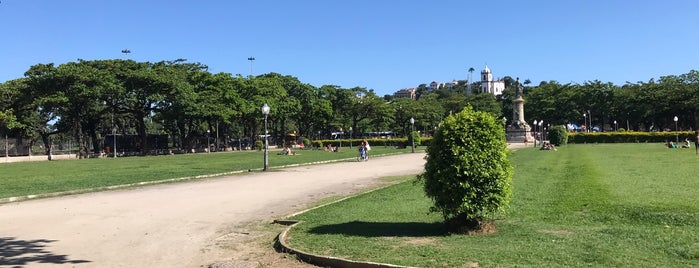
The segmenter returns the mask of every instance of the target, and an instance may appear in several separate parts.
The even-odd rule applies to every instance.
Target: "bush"
[[[441,212],[451,231],[456,232],[463,232],[465,228],[476,228],[481,227],[485,220],[506,210],[512,198],[512,167],[507,157],[507,147],[502,122],[487,112],[477,112],[468,107],[458,113],[448,116],[441,124],[427,149],[425,172],[417,177],[423,182],[426,195],[432,199],[434,204],[430,211]]]
[[[420,136],[418,132],[417,131],[413,131],[407,136],[406,147],[411,147],[412,145],[413,139],[415,143],[415,146],[419,146],[420,144]]]
[[[258,139],[255,143],[255,146],[259,152],[261,150],[264,148],[264,144],[263,141],[259,140]]]
[[[310,140],[309,139],[304,137],[303,139],[302,137],[302,142],[304,146],[310,146],[311,144]]]
[[[312,142],[314,148],[322,149],[324,146],[324,145],[323,141],[319,140],[316,140]]]
[[[667,132],[636,132],[629,131],[625,132],[597,132],[589,133],[581,132],[569,134],[568,143],[628,143],[651,142],[663,142],[678,140],[682,141],[686,138],[691,140],[695,140],[695,134],[691,131]]]
[[[568,136],[567,130],[566,130],[565,126],[559,125],[558,126],[554,126],[550,128],[547,134],[550,143],[556,146],[559,146],[567,144]]]

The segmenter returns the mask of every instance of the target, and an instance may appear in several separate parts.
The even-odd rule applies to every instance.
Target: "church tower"
[[[500,80],[494,81],[492,73],[486,64],[484,71],[483,69],[481,72],[481,93],[490,93],[496,95],[501,95],[503,90],[505,89],[504,81]]]

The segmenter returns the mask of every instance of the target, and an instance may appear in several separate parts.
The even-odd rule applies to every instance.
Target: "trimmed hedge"
[[[359,145],[363,139],[359,138],[354,139],[348,139],[326,140],[314,140],[312,143],[314,147],[319,148],[329,144],[333,147],[339,146],[341,142],[343,147],[348,147],[351,141],[352,146],[354,147]],[[375,139],[367,139],[370,146],[402,146],[407,145],[409,141],[407,137],[405,138]],[[415,146],[429,146],[432,137],[422,137],[414,141],[416,142]],[[405,146],[409,148],[409,145]]]
[[[679,132],[598,132],[586,133],[582,132],[568,133],[568,143],[634,143],[659,142],[675,141],[678,137],[680,142],[684,141],[686,138],[693,142],[695,139],[695,133],[692,131],[681,131]]]

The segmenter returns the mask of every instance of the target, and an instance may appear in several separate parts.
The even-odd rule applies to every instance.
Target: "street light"
[[[410,120],[411,126],[411,130],[410,137],[412,142],[411,151],[413,154],[415,151],[414,134],[414,123],[415,121],[413,117],[411,117]]]
[[[211,148],[210,143],[210,130],[207,129],[207,153],[210,153]]]
[[[250,67],[251,65],[250,70],[251,68],[250,74],[251,79],[253,75],[253,61],[256,59],[253,57],[249,57],[248,59],[250,62]]]
[[[538,123],[535,119],[534,121],[534,148],[536,148],[536,131],[537,127],[536,124]]]
[[[680,142],[679,141],[678,136],[677,130],[678,131],[677,123],[678,121],[678,117],[676,116],[675,115],[673,119],[675,123],[675,125],[676,139],[676,143]]]
[[[618,127],[617,122],[615,119],[614,122],[615,127],[614,131],[618,131]]]
[[[540,137],[541,135],[542,143],[545,139],[544,132],[542,127],[543,125],[544,120],[540,120],[542,121],[539,121],[539,131],[541,132]]]
[[[583,125],[585,129],[585,132],[588,132],[587,123],[587,114],[583,112],[584,119],[584,123]]]
[[[350,150],[352,147],[352,133],[353,129],[350,125],[349,129],[350,135],[349,134]]]
[[[263,107],[261,109],[262,113],[264,116],[264,126],[265,130],[264,135],[265,140],[264,147],[264,164],[263,171],[267,171],[268,169],[268,145],[267,122],[267,118],[270,112],[270,108],[267,103],[264,103]]]

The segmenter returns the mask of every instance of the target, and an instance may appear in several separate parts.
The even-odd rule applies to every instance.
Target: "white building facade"
[[[481,93],[490,93],[496,96],[501,95],[504,89],[505,89],[505,85],[504,80],[500,79],[498,80],[494,80],[491,70],[485,65],[485,69],[481,71]]]

